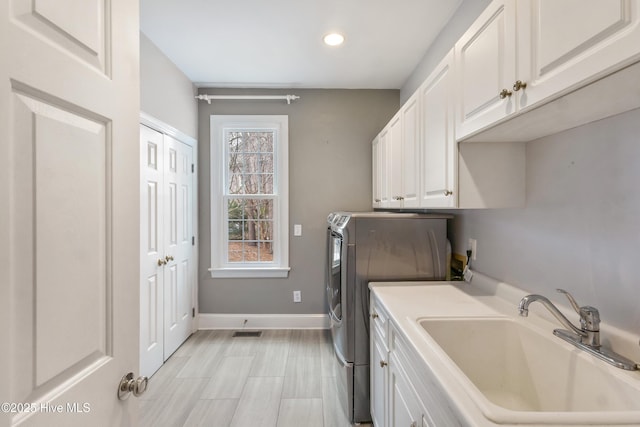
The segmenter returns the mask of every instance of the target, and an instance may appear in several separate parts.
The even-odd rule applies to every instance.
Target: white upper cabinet
[[[458,93],[456,134],[460,137],[470,134],[495,122],[516,111],[516,101],[511,88],[516,80],[516,2],[509,0],[493,1],[455,45],[457,71]]]
[[[418,198],[420,178],[420,144],[421,140],[420,127],[420,113],[419,94],[415,93],[405,104],[401,110],[403,131],[402,134],[402,190],[401,195],[403,207],[419,207],[419,202]]]
[[[373,142],[372,154],[373,160],[373,208],[401,208],[418,207],[418,193],[420,160],[419,155],[420,134],[418,97],[416,93],[390,121]]]
[[[456,207],[457,194],[456,181],[457,148],[454,133],[454,97],[453,74],[454,56],[452,50],[436,68],[423,84],[418,91],[421,105],[420,112],[420,120],[422,128],[422,146],[420,152],[421,167],[420,198],[419,202],[421,207]]]
[[[519,44],[518,67],[519,73],[517,77],[527,84],[521,106],[533,105],[554,95],[569,90],[580,84],[597,79],[608,73],[638,60],[640,55],[640,27],[639,12],[640,2],[636,0],[604,1],[599,0],[530,0],[518,3],[517,18],[517,27]]]
[[[402,110],[392,118],[389,124],[388,137],[388,144],[389,164],[390,170],[388,174],[389,182],[390,201],[387,206],[393,208],[399,208],[403,207],[403,156],[402,119]]]
[[[492,2],[456,44],[457,70],[459,90],[456,117],[456,136],[461,139],[487,128],[516,113],[536,107],[557,98],[635,62],[640,58],[640,0],[525,0],[513,1],[497,0]],[[546,119],[540,119],[539,126],[545,126],[555,119],[551,113]],[[567,127],[576,126],[585,122],[576,117]],[[609,108],[605,103],[600,118],[606,117]],[[577,106],[579,116],[581,107],[578,101]],[[534,130],[530,135],[539,136]]]
[[[493,0],[416,92],[405,104],[375,140],[373,152],[374,190],[373,208],[499,208],[523,206],[525,199],[525,142],[640,107],[636,83],[640,78],[640,0]]]
[[[388,157],[387,150],[388,146],[387,142],[388,138],[388,130],[386,127],[374,140],[372,144],[372,156],[373,160],[372,164],[373,180],[373,207],[376,208],[388,207],[389,201],[388,174],[389,170],[388,163]]]

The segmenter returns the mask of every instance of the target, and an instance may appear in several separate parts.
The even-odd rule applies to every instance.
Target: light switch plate
[[[302,236],[302,225],[300,224],[294,224],[294,236]]]

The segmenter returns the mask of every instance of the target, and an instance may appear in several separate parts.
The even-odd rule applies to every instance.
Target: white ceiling
[[[197,85],[203,87],[360,88],[383,89],[399,89],[417,65],[437,35],[460,4],[460,0],[182,0],[141,0],[141,31]],[[345,34],[345,43],[340,48],[323,45],[322,37],[331,30]]]

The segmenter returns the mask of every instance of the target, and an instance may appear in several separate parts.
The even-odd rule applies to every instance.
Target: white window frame
[[[288,172],[288,115],[210,115],[211,197],[211,266],[209,270],[212,278],[287,278],[289,270],[289,222],[288,215],[289,205],[288,189],[289,185]],[[250,263],[227,262],[228,241],[227,218],[227,205],[223,202],[225,194],[226,157],[225,128],[249,130],[274,130],[277,135],[274,150],[274,225],[273,262]]]

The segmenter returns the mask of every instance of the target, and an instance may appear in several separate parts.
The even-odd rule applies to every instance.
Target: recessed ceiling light
[[[323,39],[325,44],[329,45],[330,46],[336,46],[341,45],[344,41],[344,37],[342,34],[336,33],[332,33],[325,35]]]

